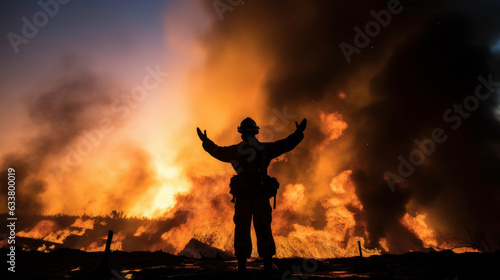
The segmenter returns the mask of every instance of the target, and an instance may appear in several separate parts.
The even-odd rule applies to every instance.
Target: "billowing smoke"
[[[433,223],[446,237],[457,237],[463,233],[464,227],[474,231],[478,225],[473,221],[480,221],[482,227],[492,234],[500,232],[495,219],[500,210],[497,205],[499,180],[491,167],[498,164],[499,121],[495,116],[497,101],[496,92],[490,92],[485,88],[480,92],[491,96],[482,101],[475,97],[476,86],[481,84],[478,75],[487,80],[495,72],[488,66],[495,60],[489,51],[494,37],[485,40],[471,24],[471,17],[466,15],[436,15],[427,20],[418,34],[397,48],[384,67],[371,81],[370,90],[378,100],[351,115],[353,123],[370,124],[365,138],[355,142],[360,146],[368,142],[367,148],[357,152],[357,156],[367,165],[356,170],[354,176],[358,187],[360,199],[367,205],[375,206],[373,211],[366,211],[367,220],[381,222],[383,226],[375,225],[370,231],[371,241],[375,244],[380,237],[388,234],[396,218],[401,218],[406,211],[420,212],[430,212]],[[386,170],[408,178],[397,185],[395,193],[390,193],[386,183],[379,180]],[[424,158],[415,160],[412,153],[415,148],[425,152]],[[399,166],[404,164],[399,155],[415,167],[413,172]],[[434,133],[442,130],[445,135],[429,142]],[[453,107],[455,103],[462,107],[463,115]],[[358,131],[363,131],[364,127],[360,126]]]
[[[498,104],[495,90],[485,99],[474,99],[476,87],[482,82],[478,78],[498,80],[498,54],[492,53],[491,47],[500,36],[498,18],[492,13],[500,7],[492,1],[477,3],[470,1],[439,2],[399,1],[245,1],[243,6],[218,6],[219,18],[210,0],[206,6],[214,15],[213,28],[207,39],[209,61],[226,60],[234,54],[230,45],[244,53],[257,53],[256,58],[265,68],[261,82],[266,100],[263,110],[246,91],[232,93],[248,105],[246,114],[256,113],[264,122],[274,117],[273,108],[280,110],[285,106],[297,119],[308,117],[310,122],[304,141],[287,161],[273,164],[271,173],[278,174],[282,184],[303,182],[306,187],[304,195],[313,214],[304,219],[294,214],[287,218],[289,222],[313,226],[317,229],[325,228],[325,208],[319,197],[327,193],[331,178],[346,169],[351,169],[357,195],[364,208],[355,215],[358,235],[368,234],[366,247],[379,247],[381,239],[385,239],[391,252],[423,249],[422,241],[401,222],[406,212],[414,216],[427,212],[429,222],[441,241],[464,236],[465,231],[483,230],[491,241],[500,234],[500,229],[495,221],[500,211],[498,204],[500,179],[495,172],[499,162],[499,122],[495,114]],[[340,139],[325,144],[324,122],[320,118],[320,112],[341,113],[348,127]],[[444,142],[424,145],[423,156],[414,158],[417,163],[411,175],[398,173],[400,155],[408,161],[411,152],[419,148],[414,140],[432,139],[433,129],[442,129],[441,138]],[[372,27],[370,36],[366,35],[365,26],[375,19],[374,12],[385,22],[378,30]],[[284,136],[295,127],[292,120],[282,132],[272,134],[275,139]],[[235,71],[244,76],[251,64],[242,64]],[[341,42],[348,44],[357,51],[342,51]],[[453,106],[460,103],[465,112],[462,116]],[[365,34],[361,40],[354,27],[359,27]],[[224,103],[214,107],[225,111]],[[481,89],[485,96],[491,86]],[[224,134],[233,133],[228,126]],[[321,170],[326,164],[331,170]],[[397,176],[386,176],[388,171]]]
[[[112,135],[118,132],[123,123],[120,118],[123,114],[118,109],[123,106],[119,97],[124,91],[113,85],[113,81],[84,69],[72,58],[65,57],[62,61],[64,74],[59,75],[56,81],[49,86],[35,90],[26,99],[27,113],[32,124],[31,131],[22,140],[23,148],[3,156],[1,178],[7,182],[7,168],[14,168],[16,172],[16,214],[53,214],[57,213],[74,214],[88,213],[97,214],[104,209],[127,209],[133,201],[129,199],[145,191],[155,182],[155,174],[151,167],[149,155],[141,148],[125,141],[119,142],[113,141]],[[124,164],[110,166],[110,163],[122,159]],[[2,201],[6,201],[6,193],[2,192]]]
[[[36,135],[24,140],[26,149],[18,152],[13,152],[4,157],[2,167],[2,179],[6,179],[7,174],[5,170],[10,167],[16,169],[16,183],[22,187],[18,188],[17,197],[18,212],[23,213],[42,213],[44,207],[40,194],[46,191],[47,183],[44,178],[49,169],[44,166],[51,166],[51,160],[55,154],[59,153],[79,136],[81,131],[90,127],[96,126],[96,122],[100,117],[94,113],[101,111],[106,104],[110,103],[110,96],[102,93],[105,89],[102,81],[88,72],[74,77],[64,77],[55,87],[45,90],[40,94],[33,94],[35,100],[30,100],[28,106],[28,114],[36,125],[33,129]]]
[[[90,140],[82,131],[95,131],[107,117],[118,128],[122,111],[113,105],[119,93],[100,78],[85,72],[63,79],[54,87],[37,96],[29,105],[29,113],[38,126],[23,151],[14,152],[4,157],[4,166],[17,169],[17,184],[23,186],[18,195],[20,211],[27,213],[108,213],[112,209],[135,215],[145,214],[162,220],[117,226],[124,250],[161,249],[179,253],[192,237],[226,251],[232,250],[233,211],[227,186],[232,172],[229,165],[218,162],[204,152],[194,128],[206,129],[209,137],[220,145],[231,145],[240,141],[236,128],[243,117],[252,116],[261,127],[260,141],[274,141],[285,137],[295,129],[295,121],[309,119],[303,142],[293,151],[277,159],[270,167],[269,173],[281,182],[273,218],[273,226],[279,256],[333,257],[357,255],[357,241],[361,241],[366,254],[385,252],[397,253],[434,247],[476,231],[482,239],[492,243],[500,234],[498,222],[500,180],[495,172],[499,162],[499,127],[496,90],[498,75],[498,55],[490,48],[500,36],[496,3],[464,1],[425,3],[421,1],[246,1],[236,5],[211,0],[201,2],[212,20],[208,29],[201,28],[200,50],[185,49],[187,54],[205,59],[189,71],[187,86],[179,90],[188,105],[185,114],[177,119],[186,126],[164,129],[174,137],[156,148],[174,151],[175,158],[168,168],[159,164],[140,145],[132,144],[121,133],[95,146],[78,169],[71,166],[74,159],[66,147],[77,149],[84,139]],[[63,172],[65,184],[58,183],[53,162],[68,165],[71,170]],[[163,104],[177,113],[182,104]],[[108,224],[94,225],[104,231]],[[165,133],[159,132],[150,137],[163,137]],[[103,235],[86,233],[93,238]]]

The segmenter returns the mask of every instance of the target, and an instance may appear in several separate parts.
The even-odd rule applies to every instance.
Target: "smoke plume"
[[[209,61],[223,60],[232,54],[230,46],[243,52],[259,53],[256,59],[263,61],[265,76],[260,81],[266,102],[264,111],[256,104],[250,103],[265,121],[273,118],[272,108],[287,108],[299,118],[306,117],[311,120],[304,141],[286,162],[277,162],[270,168],[285,184],[301,182],[306,186],[305,197],[309,204],[307,211],[314,211],[307,219],[296,218],[297,214],[288,217],[288,221],[311,225],[318,230],[325,226],[325,209],[318,198],[329,192],[328,184],[332,177],[347,169],[351,169],[357,196],[363,207],[356,216],[357,233],[368,232],[366,247],[380,247],[380,240],[385,239],[391,252],[423,249],[422,241],[400,222],[408,211],[412,216],[427,212],[429,222],[442,242],[463,235],[467,229],[483,228],[491,239],[500,234],[500,229],[495,221],[500,211],[498,204],[500,179],[495,173],[498,163],[499,123],[495,111],[498,105],[496,91],[463,120],[459,129],[450,128],[454,123],[442,116],[454,103],[463,104],[465,98],[474,94],[479,81],[477,76],[498,78],[498,54],[492,53],[491,47],[500,36],[498,18],[491,12],[498,8],[498,3],[462,1],[425,3],[413,1],[399,1],[401,13],[392,15],[390,20],[360,53],[352,54],[349,64],[338,44],[345,41],[354,47],[356,25],[363,30],[367,23],[374,20],[372,13],[388,9],[389,1],[317,1],[305,3],[300,1],[248,1],[225,13],[223,22],[216,17],[207,41]],[[436,144],[435,151],[403,182],[397,182],[393,193],[383,175],[388,171],[398,174],[399,154],[406,158],[417,147],[414,141],[430,138],[434,128],[442,128],[447,137],[446,143]],[[326,135],[322,129],[327,123],[321,121],[318,112],[340,112],[348,126],[340,139],[325,144]],[[242,100],[249,99],[244,93],[234,92]],[[242,69],[235,70],[244,73],[249,64],[241,64]],[[213,6],[207,4],[207,9],[213,11]],[[285,136],[284,131],[273,136]],[[292,121],[287,130],[294,129]]]

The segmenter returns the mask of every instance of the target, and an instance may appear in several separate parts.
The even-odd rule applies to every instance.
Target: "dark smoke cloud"
[[[460,220],[470,227],[470,222],[479,217],[486,219],[483,226],[494,232],[498,233],[494,220],[500,209],[495,205],[498,201],[494,188],[500,184],[500,180],[491,171],[491,167],[484,166],[484,160],[490,159],[491,164],[498,164],[498,153],[491,149],[499,141],[498,134],[499,123],[493,112],[497,104],[496,95],[482,102],[477,111],[473,112],[469,118],[463,120],[463,125],[456,131],[450,130],[450,124],[443,120],[443,113],[455,103],[461,104],[466,97],[474,93],[478,75],[487,76],[492,72],[488,65],[491,60],[488,45],[477,45],[475,32],[464,15],[441,15],[427,21],[421,34],[411,41],[398,48],[381,73],[372,81],[370,90],[376,94],[381,101],[365,108],[363,112],[354,112],[353,119],[361,119],[363,123],[373,124],[370,136],[363,140],[371,142],[370,149],[358,151],[358,156],[367,163],[366,174],[355,173],[359,191],[365,204],[373,205],[383,198],[377,197],[383,190],[383,186],[377,186],[377,178],[387,170],[396,171],[399,162],[395,159],[400,154],[407,158],[410,152],[415,148],[414,139],[430,138],[432,128],[442,128],[450,139],[436,148],[436,152],[426,159],[425,165],[418,168],[396,191],[402,193],[408,193],[418,209],[434,208],[441,227],[446,226],[446,236],[456,235]],[[391,213],[395,218],[405,213],[405,209],[389,204],[377,206],[378,212],[393,209]],[[385,234],[385,228],[371,232],[371,241],[375,244],[380,236]],[[367,220],[374,220],[378,214],[367,212]],[[400,206],[404,206],[407,201],[399,200]],[[368,183],[361,180],[367,175]]]
[[[109,77],[99,76],[87,70],[78,61],[78,57],[66,56],[61,59],[62,74],[45,89],[38,89],[29,95],[26,102],[27,113],[33,126],[32,136],[22,139],[25,148],[20,151],[13,151],[2,158],[0,178],[3,182],[7,182],[7,167],[16,169],[16,214],[47,214],[43,200],[43,193],[50,187],[70,192],[69,188],[80,188],[96,187],[95,184],[83,185],[77,180],[79,164],[69,165],[67,160],[70,156],[69,147],[76,151],[82,138],[82,131],[92,131],[100,128],[103,119],[109,119],[116,131],[124,122],[111,109],[114,100],[124,92],[115,86]],[[128,209],[135,201],[130,197],[136,197],[154,183],[156,179],[149,154],[135,144],[121,141],[119,150],[106,150],[106,156],[112,156],[114,160],[123,159],[120,170],[116,167],[119,178],[115,178],[107,171],[102,173],[105,183],[116,184],[112,191],[105,194],[109,206],[116,210]],[[70,201],[78,198],[69,196],[67,202],[48,202],[62,204],[64,213],[76,213],[80,212],[95,213],[95,209],[73,209],[74,205]],[[55,182],[56,185],[49,186],[48,176],[57,177],[57,172],[54,168],[54,162],[59,163],[59,173],[64,182]],[[92,198],[95,192],[88,192],[86,199],[102,200],[102,198]],[[105,141],[112,141],[111,137],[104,137],[101,142],[102,146]],[[81,164],[90,163],[83,154]],[[1,201],[6,201],[6,192],[2,192]],[[93,146],[92,151],[97,154],[99,146]]]
[[[16,196],[16,205],[18,213],[42,213],[43,209],[40,195],[46,190],[47,184],[44,180],[45,166],[51,166],[51,160],[57,155],[64,151],[65,147],[70,144],[79,136],[81,131],[96,126],[101,115],[95,114],[111,103],[110,88],[105,85],[105,81],[88,72],[81,72],[76,75],[63,76],[54,87],[45,90],[40,94],[33,94],[33,99],[28,101],[27,108],[29,116],[34,123],[35,136],[25,140],[25,150],[12,152],[3,158],[1,178],[5,183],[7,174],[5,170],[10,167],[16,169],[16,182],[18,186]],[[6,201],[6,197],[2,195],[2,201]]]
[[[264,53],[273,60],[273,66],[266,78],[269,107],[281,108],[286,104],[293,113],[308,105],[324,110],[332,109],[341,112],[349,126],[343,137],[353,140],[347,153],[353,155],[343,164],[353,170],[352,178],[356,185],[356,192],[365,209],[356,215],[359,224],[365,224],[369,234],[368,247],[378,247],[381,238],[387,238],[391,252],[423,249],[422,243],[399,222],[405,213],[428,212],[430,221],[442,240],[460,236],[465,228],[473,228],[478,219],[490,238],[500,235],[500,227],[496,221],[500,212],[500,179],[496,171],[500,161],[499,147],[500,127],[494,111],[498,105],[496,94],[483,102],[455,131],[443,119],[443,113],[455,103],[462,104],[465,97],[473,94],[478,83],[477,76],[493,74],[493,80],[499,80],[498,54],[491,53],[490,47],[500,38],[500,20],[495,14],[500,5],[493,1],[400,1],[405,8],[400,14],[392,16],[392,20],[368,46],[352,56],[352,62],[348,64],[338,45],[343,41],[353,45],[354,26],[362,28],[373,19],[369,11],[386,9],[388,1],[307,1],[261,1],[253,0],[224,14],[224,21],[220,22],[212,6],[212,1],[207,1],[207,10],[215,15],[213,29],[206,40],[210,60],[224,55],[219,48],[222,43],[245,35],[259,42]],[[448,136],[447,142],[437,145],[435,152],[404,182],[396,186],[396,191],[392,193],[383,177],[385,171],[397,172],[399,155],[408,158],[409,153],[415,148],[414,139],[429,138],[434,128],[442,128]],[[369,85],[367,94],[369,102],[361,106],[355,102],[340,105],[332,101],[338,92],[349,87],[348,83],[356,79]],[[321,142],[320,124],[310,123],[305,141],[309,149]],[[300,164],[307,170],[307,162],[316,160],[306,149],[300,149]],[[379,69],[370,81],[366,81],[367,77],[359,74],[363,69]],[[280,170],[279,163],[272,167],[284,175],[286,168]],[[288,173],[288,177],[295,178],[299,175]],[[289,167],[294,164],[292,160],[285,164]]]

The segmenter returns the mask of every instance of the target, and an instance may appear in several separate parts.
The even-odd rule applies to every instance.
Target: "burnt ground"
[[[236,270],[236,260],[217,257],[212,259],[198,259],[176,256],[162,252],[130,252],[114,251],[109,254],[109,269],[104,269],[96,274],[96,270],[103,261],[104,252],[92,253],[71,249],[59,249],[49,253],[44,253],[36,251],[16,251],[16,273],[8,272],[4,261],[1,279],[137,279],[251,279],[288,279],[292,280],[317,279],[442,279],[454,280],[471,279],[500,279],[500,251],[493,253],[472,253],[456,254],[451,251],[435,252],[430,253],[416,252],[399,255],[384,255],[365,258],[356,257],[320,260],[305,260],[297,258],[280,259],[274,260],[278,270],[275,274],[266,274],[262,272],[262,262],[258,259],[250,259],[248,266],[248,272],[246,277],[240,277]],[[5,249],[1,249],[0,254],[4,256],[9,252]]]

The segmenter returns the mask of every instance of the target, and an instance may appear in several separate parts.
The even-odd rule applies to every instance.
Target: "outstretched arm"
[[[304,137],[303,131],[305,130],[307,124],[307,120],[304,118],[299,125],[297,122],[295,122],[296,126],[296,130],[286,138],[272,143],[272,158],[278,157],[279,156],[284,153],[288,152],[295,148],[302,140]]]
[[[219,160],[226,162],[230,162],[234,158],[233,153],[234,155],[232,147],[222,147],[217,145],[211,140],[207,137],[206,129],[202,134],[201,129],[197,128],[197,133],[199,137],[202,142],[202,145],[205,151],[207,151],[210,155]]]

